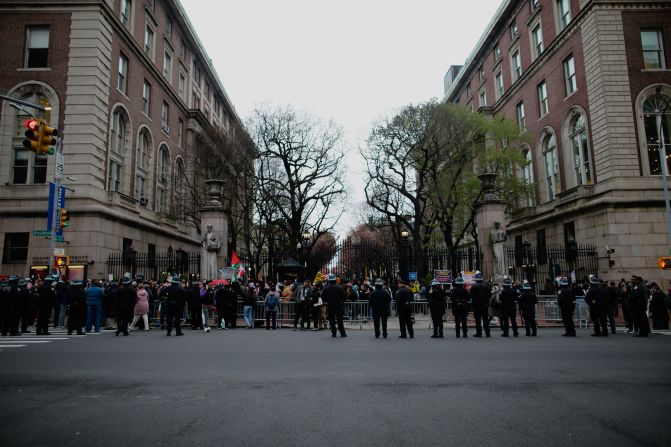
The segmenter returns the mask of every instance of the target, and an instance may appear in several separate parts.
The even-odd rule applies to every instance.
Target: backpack
[[[268,310],[274,310],[276,307],[278,302],[276,294],[272,293],[268,297],[266,305]]]

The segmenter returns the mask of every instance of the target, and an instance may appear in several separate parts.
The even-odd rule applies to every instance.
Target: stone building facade
[[[178,0],[113,0],[20,2],[0,0],[0,90],[4,94],[51,106],[50,116],[43,116],[62,134],[66,176],[77,181],[64,180],[70,225],[65,231],[65,243],[59,245],[70,258],[73,276],[108,277],[106,262],[110,252],[131,250],[150,253],[176,250],[199,251],[201,230],[185,215],[190,196],[187,186],[202,181],[195,171],[197,144],[204,144],[196,135],[217,132],[229,135],[244,134],[244,128],[187,16]],[[0,274],[19,273],[23,275],[49,262],[49,240],[33,236],[33,231],[47,229],[48,185],[54,174],[54,157],[37,155],[22,148],[25,114],[4,101],[0,102],[0,240],[3,255]]]
[[[599,269],[598,273],[602,278],[614,281],[636,274],[667,285],[671,275],[657,268],[657,257],[669,255],[670,243],[666,217],[660,148],[669,159],[671,153],[671,1],[565,0],[505,0],[464,65],[452,67],[446,76],[444,101],[461,103],[485,114],[500,114],[517,121],[529,134],[531,143],[521,148],[530,164],[518,174],[535,186],[535,194],[509,215],[507,225],[508,239],[520,244],[527,241],[537,247],[553,244],[593,244],[598,249]]]

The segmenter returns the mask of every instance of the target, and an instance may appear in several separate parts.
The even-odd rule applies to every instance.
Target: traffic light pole
[[[54,187],[53,202],[51,205],[53,212],[51,218],[50,259],[50,271],[52,276],[57,273],[56,260],[55,254],[57,225],[61,226],[58,217],[58,208],[60,188],[60,182],[63,177],[64,160],[62,150],[62,138],[56,138],[54,181]]]

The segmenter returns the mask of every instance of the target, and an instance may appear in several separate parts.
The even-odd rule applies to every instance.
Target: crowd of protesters
[[[209,332],[214,327],[220,331],[238,327],[238,302],[242,303],[242,321],[246,328],[255,328],[255,321],[264,320],[267,331],[276,329],[279,321],[293,320],[293,330],[323,330],[330,327],[333,337],[342,326],[342,318],[353,308],[344,306],[346,302],[369,302],[366,319],[374,319],[376,337],[387,336],[387,323],[393,299],[399,319],[401,338],[413,337],[412,301],[428,301],[433,324],[433,338],[443,338],[443,322],[449,308],[454,315],[456,337],[467,337],[467,318],[471,312],[476,322],[476,337],[490,336],[490,323],[495,316],[499,319],[503,337],[512,326],[514,336],[518,335],[516,312],[520,311],[527,335],[536,335],[535,310],[538,301],[531,284],[513,282],[506,277],[502,285],[485,283],[480,274],[475,274],[475,284],[465,284],[462,277],[455,278],[452,284],[404,282],[386,285],[381,279],[337,283],[334,275],[314,283],[308,280],[277,283],[216,280],[207,282],[186,282],[175,276],[161,283],[127,275],[117,282],[87,281],[66,282],[49,276],[34,281],[13,275],[3,282],[0,294],[0,323],[3,337],[28,333],[34,325],[37,335],[50,335],[49,327],[67,329],[68,334],[114,329],[116,335],[126,335],[135,330],[150,331],[152,323],[171,334],[173,329],[182,336],[182,321],[195,330]],[[607,284],[591,275],[582,282],[570,282],[564,277],[547,283],[543,292],[557,294],[566,336],[574,336],[573,317],[576,297],[585,297],[596,335],[605,336],[616,331],[615,319],[621,312],[628,332],[645,337],[649,331],[649,316],[654,330],[668,329],[671,306],[671,288],[665,294],[656,283],[645,284],[640,277]],[[340,336],[346,336],[343,328]]]

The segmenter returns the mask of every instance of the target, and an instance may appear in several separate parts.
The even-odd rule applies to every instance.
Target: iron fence
[[[134,278],[137,273],[143,274],[145,279],[150,279],[163,280],[168,276],[176,274],[186,278],[199,278],[200,272],[200,252],[188,252],[180,250],[175,250],[174,252],[156,253],[143,253],[132,251],[122,252],[114,252],[109,254],[107,263],[108,267],[108,273],[113,275],[115,279],[121,278],[126,272],[130,273]]]

